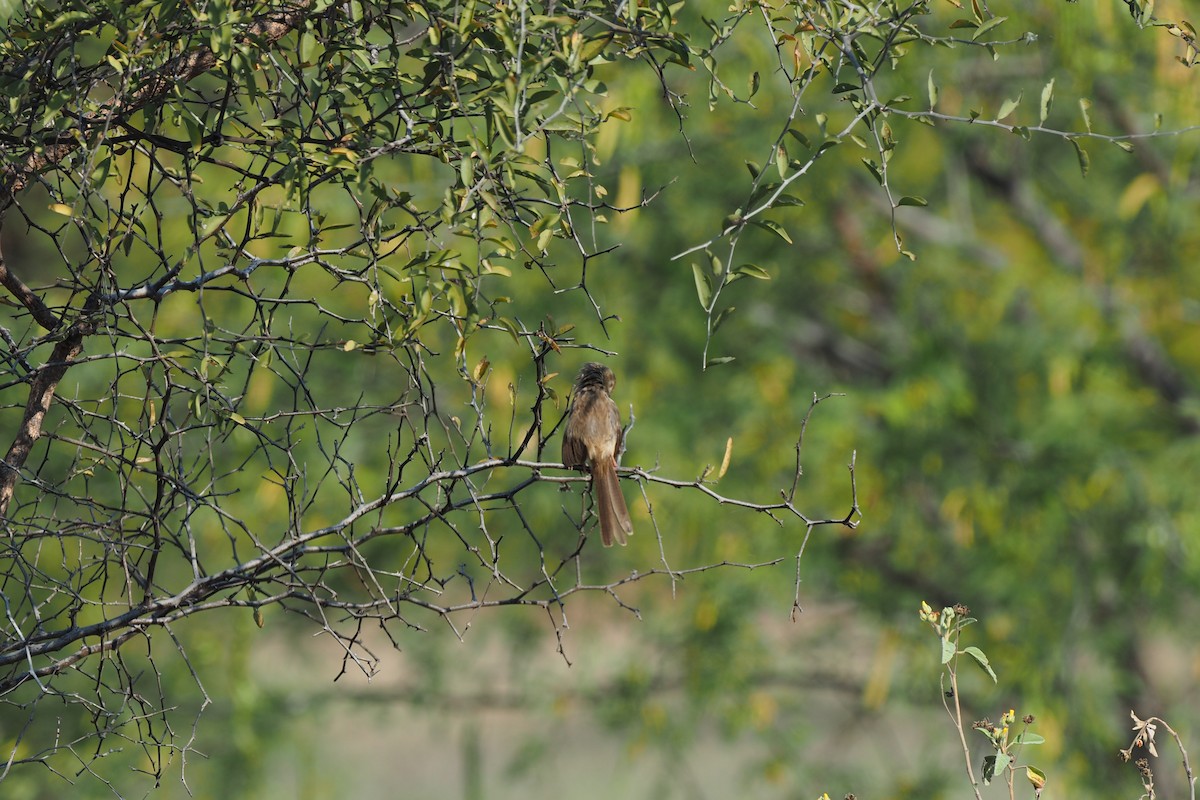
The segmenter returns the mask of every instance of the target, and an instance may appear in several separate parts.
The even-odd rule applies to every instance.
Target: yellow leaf
[[[1123,221],[1128,221],[1138,214],[1148,200],[1161,191],[1161,185],[1157,177],[1151,173],[1143,173],[1131,181],[1118,199],[1117,210],[1119,218]]]
[[[726,447],[722,463],[717,476],[718,480],[724,477],[729,467],[731,458],[733,443],[732,437],[728,437]]]
[[[473,372],[473,380],[478,383],[491,364],[485,355],[477,364]]]

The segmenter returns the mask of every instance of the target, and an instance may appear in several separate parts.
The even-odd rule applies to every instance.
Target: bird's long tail
[[[600,465],[592,464],[592,478],[594,498],[599,514],[602,542],[607,548],[617,542],[624,546],[627,542],[627,536],[633,533],[632,523],[619,483],[615,465],[611,460],[604,459]]]

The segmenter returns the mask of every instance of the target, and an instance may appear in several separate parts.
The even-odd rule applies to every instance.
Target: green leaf
[[[99,185],[105,182],[109,174],[112,162],[112,155],[106,155],[97,162],[90,179],[94,185]]]
[[[935,84],[933,76],[933,70],[930,70],[927,81],[927,85],[929,104],[931,112],[937,104],[939,91],[938,86]]]
[[[1091,101],[1085,98],[1080,98],[1079,103],[1081,113],[1086,131],[1090,133],[1092,130],[1090,115],[1089,111],[1092,105]]]
[[[991,667],[987,656],[978,647],[970,646],[961,651],[961,652],[970,656],[975,659],[976,663],[992,678],[994,682],[998,683],[997,677]]]
[[[789,128],[787,133],[794,138],[806,149],[811,149],[811,145],[809,139],[801,132],[793,128]]]
[[[502,265],[493,263],[486,259],[482,259],[481,264],[480,275],[494,275],[504,277],[512,277],[512,271],[508,268]]]
[[[50,32],[62,27],[76,23],[93,19],[92,15],[86,11],[76,10],[56,15],[53,21],[47,26],[46,31]]]
[[[997,754],[985,757],[983,763],[983,784],[988,785],[998,776],[1002,776],[1004,771],[1012,762],[1012,757],[1002,753]]]
[[[1026,732],[1017,736],[1013,741],[1014,744],[1035,745],[1042,744],[1046,741],[1045,738],[1037,734]]]
[[[751,223],[759,227],[774,233],[789,244],[793,243],[792,239],[785,229],[778,223],[772,220],[751,220]]]
[[[995,774],[996,759],[995,755],[984,756],[982,767],[982,777],[984,785],[989,785],[994,778]]]
[[[709,257],[710,265],[710,272],[713,278],[719,278],[723,275],[724,267],[722,260],[714,254],[708,251],[706,251]]]
[[[713,289],[709,273],[697,263],[693,263],[692,267],[698,298],[701,306],[707,310],[711,307]]]
[[[1130,142],[1122,140],[1113,140],[1113,144],[1124,151],[1128,153],[1132,153],[1134,149],[1133,145]]]
[[[877,182],[882,186],[884,182],[882,174],[877,164],[873,160],[864,158],[860,160],[868,169],[872,174]]]
[[[710,359],[707,360],[707,365],[712,366],[730,363],[736,360],[735,357],[729,356],[723,356]]]
[[[711,330],[714,334],[718,330],[724,321],[736,310],[736,306],[729,306],[721,311],[713,321]]]
[[[247,53],[244,47],[237,52],[236,65],[240,72],[242,85],[246,90],[248,98],[251,104],[256,104],[258,100],[258,81],[254,69],[256,62]]]
[[[187,130],[192,152],[199,152],[203,143],[203,131],[199,123],[189,116],[184,116],[183,121]]]
[[[1044,124],[1049,114],[1053,101],[1053,91],[1055,80],[1051,79],[1044,87],[1041,94],[1040,117],[1039,124]]]
[[[494,321],[511,336],[514,342],[519,343],[519,333],[517,328],[513,321],[505,317],[498,317]]]
[[[754,71],[749,78],[748,85],[748,99],[753,97],[758,91],[760,87],[760,74],[758,71]]]
[[[580,50],[580,61],[585,64],[602,54],[614,36],[611,32],[607,32],[595,38],[586,41],[582,46]]]
[[[461,36],[465,35],[471,26],[474,18],[477,4],[474,0],[469,0],[465,5],[464,9],[457,26],[459,35]]]
[[[972,40],[978,40],[984,34],[992,30],[1007,20],[1007,17],[995,17],[984,22],[978,26],[972,36]]]
[[[1019,105],[1022,99],[1023,93],[1019,93],[1016,99],[1006,99],[1002,104],[996,118],[997,120],[1001,120],[1007,117],[1014,112]]]
[[[742,275],[760,280],[771,280],[770,275],[763,268],[751,263],[747,263],[739,266],[732,271],[734,275]]]
[[[1083,177],[1087,176],[1090,164],[1088,154],[1074,137],[1068,139],[1075,148],[1081,173]]]
[[[896,206],[911,206],[924,207],[929,204],[925,198],[918,196],[902,196],[897,202]]]
[[[946,636],[941,639],[941,665],[947,665],[956,653],[956,649],[954,645]]]

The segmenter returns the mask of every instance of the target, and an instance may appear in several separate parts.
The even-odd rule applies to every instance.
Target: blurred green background
[[[738,309],[722,325],[710,354],[737,360],[701,370],[705,329],[690,262],[672,256],[719,233],[724,218],[745,202],[751,179],[745,160],[767,163],[790,95],[773,81],[771,43],[747,36],[730,40],[721,75],[738,88],[762,72],[754,103],[708,105],[705,76],[676,69],[667,81],[689,99],[683,129],[650,70],[605,66],[606,105],[633,108],[630,121],[608,123],[597,143],[597,178],[621,206],[662,189],[649,206],[614,218],[599,236],[620,248],[589,265],[588,288],[614,320],[603,331],[584,296],[554,293],[536,271],[512,276],[513,317],[575,322],[577,338],[614,350],[618,405],[637,414],[624,462],[687,481],[720,461],[732,436],[732,460],[716,491],[765,504],[791,485],[797,436],[814,394],[841,393],[818,406],[807,429],[797,505],[812,516],[842,518],[851,507],[847,464],[855,457],[861,526],[816,528],[800,563],[802,614],[790,620],[802,526],[722,507],[694,493],[647,485],[664,551],[672,567],[784,559],[774,567],[716,569],[679,580],[645,579],[621,594],[640,619],[601,594],[572,599],[560,656],[553,626],[542,614],[519,609],[476,613],[460,639],[443,624],[376,647],[381,669],[372,681],[340,672],[340,651],[301,621],[268,611],[261,631],[246,611],[198,615],[177,627],[204,691],[175,660],[158,662],[183,711],[204,708],[186,766],[178,758],[159,789],[136,774],[137,747],[125,748],[106,777],[132,796],[193,797],[797,797],[962,798],[969,790],[940,698],[937,642],[917,619],[919,604],[965,603],[982,622],[971,631],[1000,677],[966,672],[961,695],[970,719],[1031,714],[1047,743],[1029,757],[1051,777],[1046,796],[1138,796],[1142,787],[1116,751],[1128,744],[1129,710],[1164,716],[1194,745],[1200,704],[1196,589],[1200,576],[1200,451],[1197,131],[1137,140],[1131,153],[1104,140],[1085,141],[1089,170],[1062,136],[950,122],[930,126],[895,116],[890,180],[897,195],[921,195],[929,206],[898,208],[895,224],[915,262],[896,251],[887,202],[852,142],[831,150],[795,189],[806,205],[773,214],[793,241],[758,230],[742,239],[739,256],[769,272],[770,281],[739,280],[722,297]],[[1195,73],[1179,63],[1180,41],[1131,22],[1124,3],[1010,2],[1004,31],[1039,35],[993,57],[982,48],[929,48],[884,79],[895,93],[925,99],[931,74],[940,89],[939,111],[992,119],[1003,100],[1024,96],[1014,119],[1034,126],[1042,87],[1056,81],[1046,128],[1083,131],[1082,97],[1094,131],[1128,135],[1200,126]],[[607,580],[660,566],[659,545],[638,490],[624,484],[638,534],[627,549],[588,552],[588,567]],[[467,361],[491,359],[490,394],[501,399],[527,366],[505,333],[473,340]],[[386,366],[364,359],[330,360],[325,385],[348,394],[396,379]],[[6,798],[62,797],[64,782],[31,772],[5,780]],[[819,142],[817,116],[848,117],[836,95],[813,94],[795,126]],[[562,500],[549,486],[527,509],[547,537],[561,524]],[[282,501],[255,475],[245,476],[244,513],[266,513]],[[14,269],[31,270],[40,254],[7,226],[5,246]],[[549,364],[562,397],[583,355],[568,349]],[[110,796],[88,773],[72,776],[71,797]],[[929,29],[941,31],[962,12],[948,3],[932,6]],[[685,6],[684,20],[725,13],[716,0]],[[465,407],[466,384],[446,386],[443,408]],[[434,190],[444,177],[434,170],[404,177]],[[1182,4],[1157,4],[1161,16],[1187,13]],[[563,251],[563,283],[579,269]]]

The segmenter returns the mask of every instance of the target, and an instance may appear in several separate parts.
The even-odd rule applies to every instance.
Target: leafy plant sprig
[[[962,632],[976,621],[966,606],[959,604],[935,612],[928,603],[922,602],[919,618],[928,624],[940,640],[942,703],[958,734],[963,751],[966,772],[977,800],[982,800],[980,785],[988,785],[998,778],[1006,782],[1010,799],[1016,796],[1016,776],[1021,769],[1033,790],[1034,799],[1039,798],[1046,783],[1045,773],[1033,765],[1020,763],[1020,754],[1025,746],[1045,743],[1045,738],[1028,730],[1035,720],[1032,714],[1023,716],[1021,730],[1014,733],[1013,727],[1017,719],[1016,710],[1011,708],[1002,714],[997,724],[986,718],[972,722],[969,727],[987,736],[991,752],[982,759],[981,776],[977,779],[966,732],[968,726],[964,721],[959,689],[959,670],[960,656],[967,655],[997,683],[997,677],[985,653],[976,646],[962,647]]]

